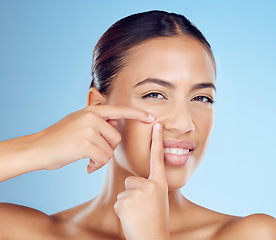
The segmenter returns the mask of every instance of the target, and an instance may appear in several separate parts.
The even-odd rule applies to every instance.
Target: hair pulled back
[[[131,48],[147,40],[158,37],[171,37],[179,35],[187,35],[201,42],[213,59],[214,59],[210,45],[203,35],[185,16],[179,14],[164,12],[166,11],[148,11],[150,12],[137,13],[124,18],[113,24],[101,37],[95,47],[93,52],[92,81],[90,87],[96,87],[100,93],[106,96],[111,92],[112,84],[118,73],[126,64],[125,59],[128,52]]]

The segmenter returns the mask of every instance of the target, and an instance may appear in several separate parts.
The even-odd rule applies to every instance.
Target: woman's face
[[[129,106],[144,110],[157,118],[155,122],[160,122],[163,130],[163,140],[187,141],[194,145],[194,149],[190,149],[188,163],[174,154],[165,153],[165,162],[166,174],[169,190],[175,190],[184,186],[204,156],[212,130],[214,122],[214,106],[212,102],[215,97],[215,72],[213,60],[201,43],[187,36],[154,38],[132,48],[126,60],[126,65],[119,73],[115,81],[107,104],[117,104]],[[115,161],[123,168],[136,176],[149,177],[149,172],[152,129],[153,125],[136,120],[122,119],[116,128],[121,134],[122,140],[114,152]],[[175,148],[174,143],[166,147]]]

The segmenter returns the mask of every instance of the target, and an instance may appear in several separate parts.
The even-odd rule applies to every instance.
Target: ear
[[[103,105],[107,103],[107,98],[102,95],[95,87],[93,87],[89,89],[87,101],[87,106],[92,105]]]

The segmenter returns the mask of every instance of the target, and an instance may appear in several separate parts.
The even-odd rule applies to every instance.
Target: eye
[[[142,97],[143,99],[148,98],[162,99],[166,99],[168,98],[164,97],[164,95],[160,93],[156,92],[152,92],[148,94],[147,94]]]
[[[206,103],[213,104],[214,102],[215,101],[211,98],[206,96],[198,96],[194,98],[193,97],[192,101],[197,101]]]

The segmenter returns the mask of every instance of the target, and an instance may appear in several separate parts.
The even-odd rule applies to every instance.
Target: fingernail
[[[161,124],[160,123],[156,123],[154,127],[155,127],[156,130],[160,130],[161,128]]]
[[[155,119],[155,117],[149,114],[148,117],[151,121],[154,121]]]

